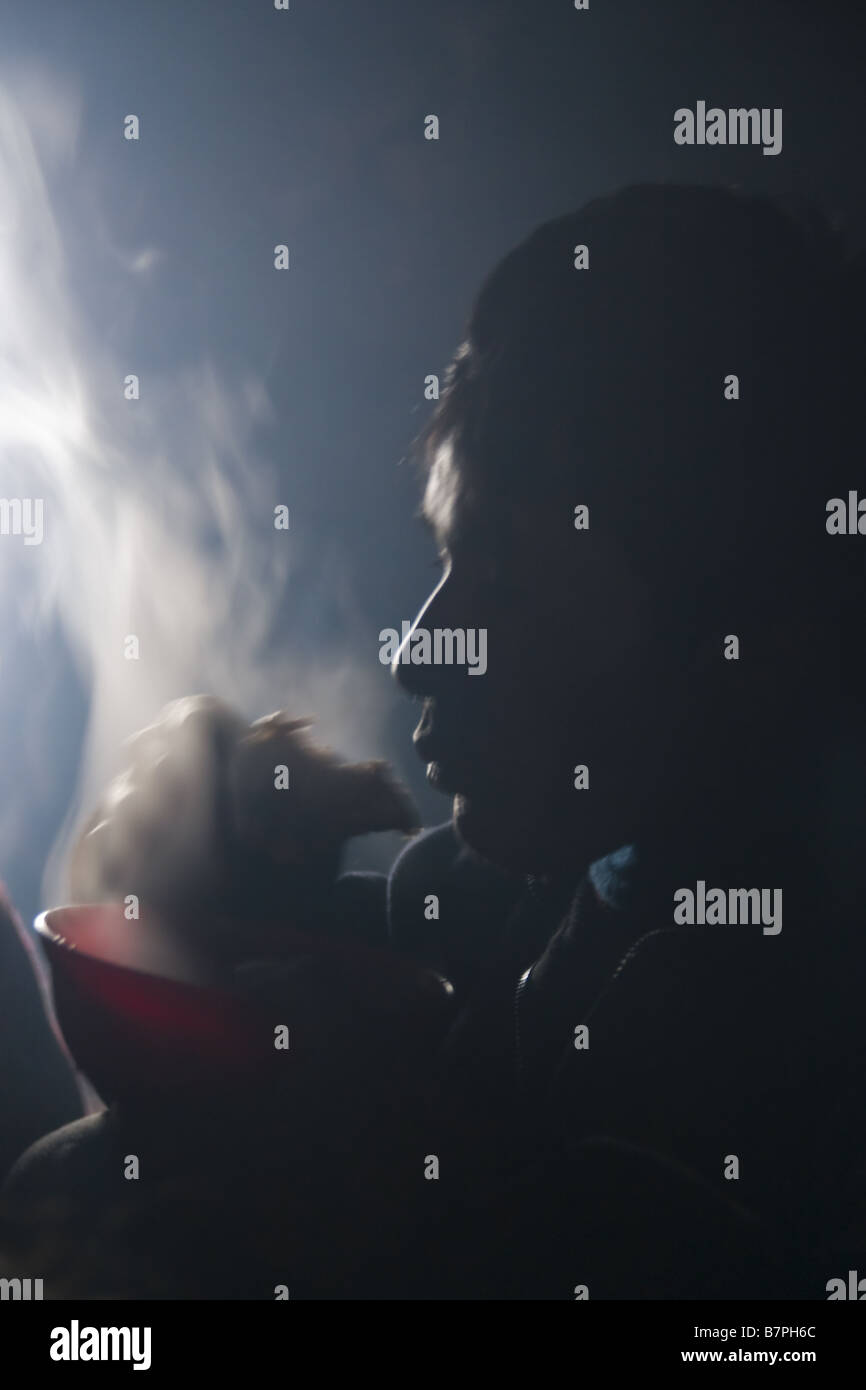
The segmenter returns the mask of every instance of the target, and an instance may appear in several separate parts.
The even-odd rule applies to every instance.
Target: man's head
[[[484,284],[430,424],[419,442],[426,471],[424,511],[443,554],[443,577],[415,622],[420,629],[487,629],[487,671],[473,676],[467,666],[396,663],[395,674],[426,705],[415,739],[436,783],[455,795],[456,827],[478,851],[499,862],[537,871],[595,857],[661,827],[674,833],[691,818],[722,819],[776,777],[786,757],[802,758],[803,719],[855,673],[831,674],[843,605],[863,601],[860,538],[827,536],[827,498],[846,495],[861,477],[862,273],[826,226],[729,191],[638,186],[545,225],[505,258]],[[728,636],[739,638],[739,661],[725,657]]]

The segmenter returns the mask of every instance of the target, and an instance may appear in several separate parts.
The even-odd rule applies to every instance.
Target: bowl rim
[[[181,978],[138,965],[113,960],[82,947],[54,927],[49,919],[57,913],[105,911],[122,912],[122,904],[111,902],[59,904],[38,912],[33,921],[33,929],[41,937],[60,948],[94,964],[104,970],[116,971],[187,989],[209,993],[220,992],[218,983],[205,978],[195,979]]]

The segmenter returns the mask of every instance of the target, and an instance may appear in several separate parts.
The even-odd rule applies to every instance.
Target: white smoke
[[[256,377],[231,382],[209,361],[194,362],[162,379],[141,371],[141,400],[124,399],[123,378],[139,369],[117,325],[132,323],[142,296],[166,293],[159,277],[166,258],[160,247],[113,245],[109,211],[93,203],[97,184],[80,151],[80,101],[54,74],[0,75],[0,496],[44,498],[44,541],[25,549],[19,536],[0,536],[6,585],[0,604],[0,627],[25,620],[48,634],[52,619],[59,619],[89,685],[91,704],[77,800],[45,881],[45,895],[52,899],[69,830],[122,763],[121,740],[153,719],[166,700],[201,690],[222,696],[251,718],[278,707],[318,715],[323,733],[350,754],[375,754],[382,712],[381,668],[375,658],[360,666],[344,655],[301,670],[270,638],[274,616],[291,591],[290,577],[299,559],[296,534],[274,529],[274,507],[289,504],[268,461],[256,454],[257,431],[273,419],[267,394]],[[6,708],[4,736],[40,746],[31,721],[46,718],[45,706],[19,693],[15,709]],[[96,286],[78,251],[99,247],[111,285]],[[139,640],[139,660],[125,659],[125,640],[131,634]],[[17,812],[13,804],[0,823],[0,856],[8,852],[2,832]],[[92,316],[109,301],[112,320]]]

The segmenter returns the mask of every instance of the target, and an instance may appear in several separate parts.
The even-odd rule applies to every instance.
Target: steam
[[[77,797],[46,874],[45,897],[58,901],[59,873],[72,830],[123,762],[122,740],[153,719],[168,700],[199,691],[214,692],[251,719],[278,707],[318,716],[323,734],[350,755],[375,753],[382,711],[381,670],[373,652],[367,665],[339,652],[304,667],[274,637],[274,621],[287,597],[300,557],[296,532],[274,529],[274,507],[292,504],[257,441],[274,416],[266,391],[254,376],[229,381],[211,361],[194,362],[162,379],[140,368],[117,325],[131,323],[143,295],[160,295],[164,253],[156,246],[113,247],[107,220],[94,201],[95,180],[79,158],[79,103],[74,91],[47,74],[0,78],[0,496],[44,499],[44,539],[26,549],[16,535],[0,536],[4,579],[0,624],[15,625],[12,608],[47,642],[58,620],[90,689],[90,708]],[[20,691],[2,734],[38,748],[45,709]],[[83,248],[99,247],[110,292],[85,269]],[[140,371],[141,400],[124,399],[124,378]],[[111,321],[90,321],[93,304],[111,299]],[[139,659],[127,659],[130,635],[137,639]]]

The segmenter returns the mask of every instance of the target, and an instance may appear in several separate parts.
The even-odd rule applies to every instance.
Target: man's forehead
[[[422,505],[422,515],[440,543],[446,545],[453,534],[457,517],[458,498],[461,490],[461,480],[452,440],[446,439],[439,444],[430,467]]]
[[[501,536],[506,524],[506,515],[512,509],[503,504],[503,500],[473,477],[470,481],[461,465],[459,453],[450,440],[445,440],[437,449],[429,473],[422,506],[422,516],[430,527],[441,548],[451,550],[462,542],[481,543],[487,534]]]
[[[570,503],[567,516],[563,504],[552,505],[547,495],[522,492],[520,496],[507,496],[503,478],[497,481],[481,479],[463,467],[459,450],[447,439],[437,449],[429,472],[421,510],[421,514],[442,550],[483,548],[500,550],[516,545],[547,545],[555,534],[564,531],[563,517],[570,521]]]

